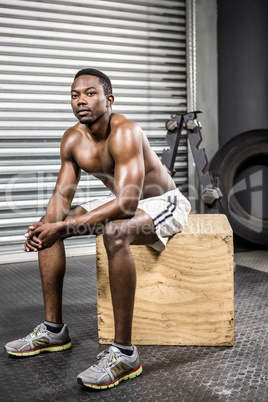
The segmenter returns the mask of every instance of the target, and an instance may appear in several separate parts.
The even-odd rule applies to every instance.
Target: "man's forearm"
[[[61,195],[57,193],[54,193],[50,199],[47,208],[45,215],[40,220],[44,223],[52,223],[64,220],[68,214],[70,209],[70,201]]]
[[[61,237],[64,238],[75,236],[93,234],[99,233],[102,227],[107,223],[112,220],[121,219],[125,219],[133,217],[136,211],[137,203],[133,202],[123,203],[116,199],[99,207],[88,213],[75,217],[67,219],[65,221],[57,223],[59,232],[61,233]]]

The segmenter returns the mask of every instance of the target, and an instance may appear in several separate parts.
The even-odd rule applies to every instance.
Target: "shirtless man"
[[[114,314],[115,336],[113,345],[99,355],[97,363],[78,375],[78,383],[92,388],[101,389],[114,386],[124,379],[134,378],[142,372],[137,349],[131,342],[131,333],[136,281],[136,271],[129,244],[147,244],[159,251],[164,249],[169,237],[183,228],[190,210],[190,204],[175,186],[174,182],[150,147],[148,140],[139,126],[122,115],[112,113],[111,109],[114,99],[109,78],[100,71],[92,69],[83,69],[76,74],[71,90],[71,102],[74,114],[79,122],[64,133],[61,145],[61,166],[54,192],[48,204],[46,213],[42,220],[28,227],[25,248],[26,252],[38,251],[45,309],[45,321],[36,327],[33,332],[24,338],[8,343],[5,347],[7,353],[18,356],[29,356],[38,354],[43,351],[57,351],[71,348],[71,342],[67,327],[62,320],[62,289],[65,270],[65,257],[63,240],[68,237],[103,232],[105,246],[109,263],[110,284]],[[91,200],[81,206],[70,208],[80,178],[81,169],[101,179],[114,195],[105,199]]]

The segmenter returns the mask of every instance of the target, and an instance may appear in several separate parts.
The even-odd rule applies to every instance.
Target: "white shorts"
[[[138,208],[144,210],[153,219],[157,235],[159,239],[155,243],[148,245],[158,251],[164,250],[170,236],[181,231],[184,227],[191,209],[191,206],[189,202],[177,188],[162,195],[145,199],[139,201]],[[110,201],[115,198],[114,193],[106,197],[96,198],[80,205],[89,212],[98,207]]]

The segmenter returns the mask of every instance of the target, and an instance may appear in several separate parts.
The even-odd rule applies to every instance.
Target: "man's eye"
[[[77,98],[77,95],[73,95],[75,94],[71,95],[72,100],[73,99]]]
[[[93,96],[95,92],[88,92],[87,95],[89,96]]]

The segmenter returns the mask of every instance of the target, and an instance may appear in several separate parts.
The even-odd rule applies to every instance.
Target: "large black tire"
[[[268,202],[268,173],[268,130],[254,130],[239,135],[235,137],[222,146],[215,155],[210,164],[209,169],[212,174],[215,185],[219,187],[223,195],[219,202],[220,210],[222,213],[226,214],[237,238],[246,242],[255,247],[263,247],[268,246],[268,218],[267,214]],[[256,175],[252,174],[249,176],[250,180],[243,179],[239,180],[241,173],[243,178],[243,170],[250,169],[254,172],[254,165],[256,165],[255,171],[262,179],[262,185],[259,180],[256,184]],[[256,213],[256,205],[253,214],[254,204],[254,186],[256,187],[255,196],[258,190],[264,208]],[[245,200],[250,200],[252,208],[245,206]]]

